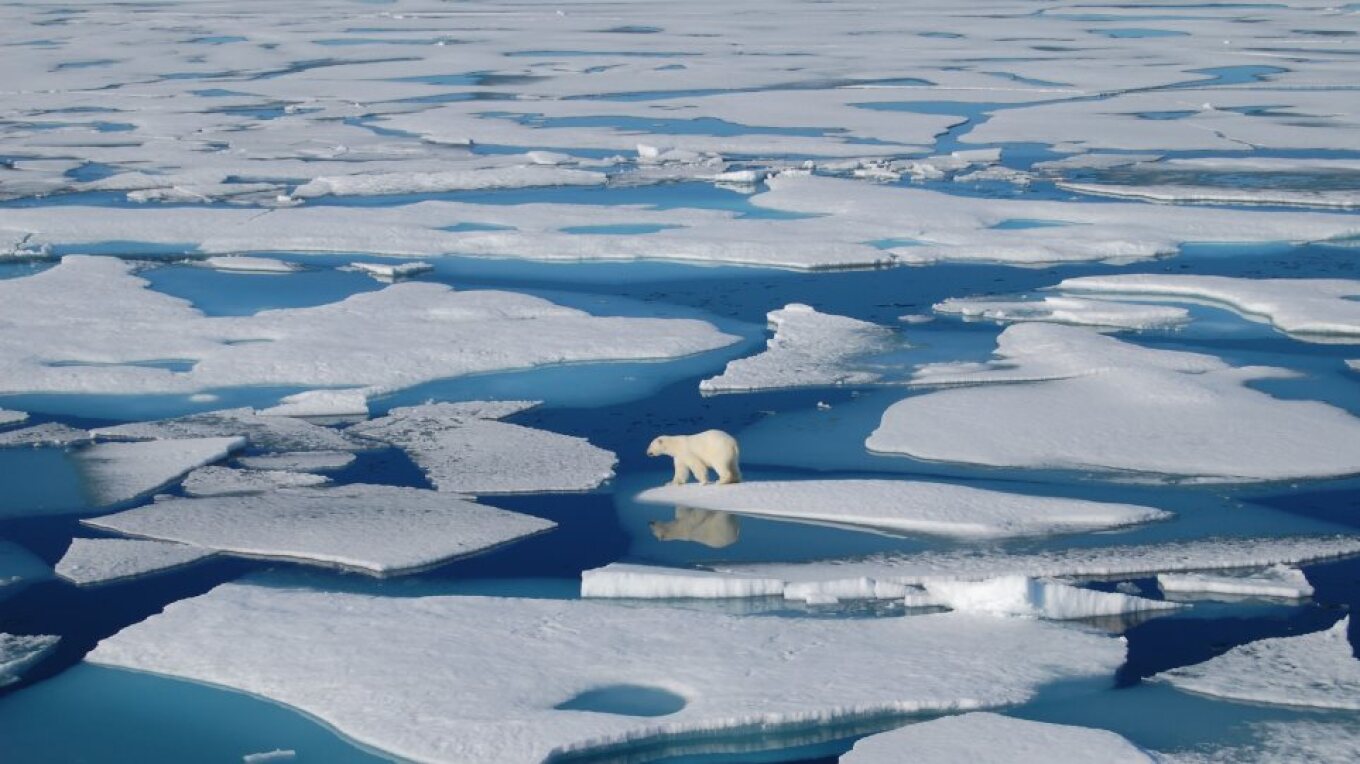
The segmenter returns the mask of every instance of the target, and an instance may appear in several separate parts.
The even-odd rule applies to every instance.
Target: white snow
[[[298,265],[277,259],[257,256],[252,256],[232,255],[234,256],[212,256],[205,258],[202,262],[204,266],[218,270],[263,273],[290,273],[300,269]]]
[[[147,282],[133,275],[133,265],[113,257],[70,257],[36,275],[0,280],[0,320],[9,328],[0,335],[0,393],[196,393],[211,389],[246,386],[293,386],[305,389],[361,387],[366,394],[384,392],[453,376],[573,362],[670,359],[729,345],[736,339],[699,320],[594,316],[524,294],[486,290],[459,292],[435,283],[406,282],[316,307],[268,310],[249,316],[206,317],[183,300],[147,289]],[[146,362],[170,359],[194,362],[191,371],[173,371]],[[362,245],[355,240],[337,247]]]
[[[422,262],[390,263],[354,262],[350,267],[364,272],[380,280],[395,280],[433,270],[434,266],[428,263]]]
[[[840,758],[841,764],[898,764],[909,761],[913,764],[1062,764],[1154,764],[1157,760],[1117,734],[1104,730],[1023,720],[985,712],[975,712],[911,724],[891,731],[868,736],[857,741],[852,750]]]
[[[998,616],[1018,616],[1060,620],[1099,617],[1179,608],[1180,604],[1115,593],[1080,588],[1060,583],[1015,575],[977,581],[941,580],[926,582],[924,587],[931,602],[959,611]]]
[[[819,312],[807,305],[793,303],[766,315],[775,332],[763,353],[729,362],[723,373],[700,382],[700,390],[706,392],[725,392],[794,387],[869,384],[881,379],[881,374],[873,370],[854,367],[856,358],[889,350],[894,332],[889,328],[851,318]]]
[[[830,479],[790,481],[753,481],[717,486],[683,485],[648,489],[637,497],[641,501],[809,522],[826,523],[901,533],[915,533],[971,539],[993,539],[1009,537],[1096,531],[1170,518],[1170,513],[1147,507],[1000,492],[950,484],[900,480]]]
[[[0,687],[15,683],[22,678],[23,673],[39,661],[56,646],[60,637],[47,635],[17,635],[0,632]]]
[[[238,408],[189,415],[172,419],[132,423],[99,428],[92,431],[97,438],[108,440],[151,440],[182,437],[244,437],[254,447],[272,449],[352,451],[363,447],[336,430],[292,417],[257,414],[249,408]]]
[[[785,580],[785,597],[802,598],[808,593],[831,592],[842,598],[894,598],[902,595],[902,587],[944,580],[978,581],[1001,577],[1115,579],[1174,572],[1256,569],[1276,564],[1299,565],[1327,559],[1360,554],[1360,537],[1305,536],[1301,537],[1221,538],[1153,544],[1022,552],[1007,552],[983,547],[803,563],[758,563],[714,565],[716,571],[740,577]]]
[[[614,476],[615,455],[592,445],[585,439],[503,422],[495,421],[536,404],[530,402],[473,402],[433,404],[392,409],[385,417],[351,426],[346,432],[401,447],[425,471],[434,486],[441,491],[476,495],[535,492],[591,490]]]
[[[1060,188],[1078,193],[1123,198],[1130,198],[1169,203],[1194,203],[1315,207],[1351,209],[1360,206],[1360,191],[1336,190],[1236,188],[1210,185],[1172,184],[1136,185],[1068,182],[1059,180],[1055,185]]]
[[[92,526],[129,535],[171,541],[248,556],[341,566],[381,575],[401,573],[484,551],[555,527],[550,521],[476,504],[458,497],[425,490],[375,485],[353,484],[328,488],[281,489],[259,495],[189,499],[162,499],[150,505],[86,521]]]
[[[24,412],[0,409],[0,426],[18,423],[24,421],[28,418],[28,414]]]
[[[315,390],[295,394],[284,397],[278,405],[258,411],[260,415],[271,416],[314,417],[329,417],[368,416],[367,397],[362,392],[350,390]]]
[[[984,364],[935,364],[920,368],[912,381],[917,384],[964,386],[907,398],[889,407],[866,443],[872,451],[904,454],[921,459],[1010,467],[1088,470],[1104,473],[1133,473],[1205,481],[1237,482],[1325,477],[1360,473],[1360,421],[1338,408],[1318,402],[1278,399],[1245,385],[1251,381],[1292,376],[1287,370],[1265,367],[1233,367],[1213,356],[1141,347],[1084,329],[1034,323],[1009,326],[997,339],[996,361]]]
[[[330,482],[329,478],[309,473],[273,470],[234,469],[228,467],[210,466],[196,469],[185,477],[182,487],[186,494],[194,497],[240,495],[261,493],[280,488],[320,486]]]
[[[585,598],[637,598],[642,599],[665,598],[699,598],[708,599],[783,596],[784,582],[779,579],[755,579],[706,571],[619,563],[612,563],[602,568],[584,571],[582,575],[581,596]]]
[[[55,569],[58,576],[77,585],[105,584],[129,578],[152,574],[190,564],[211,556],[216,552],[192,546],[155,540],[74,538],[66,552],[56,565]]]
[[[1300,569],[1283,565],[1277,565],[1258,572],[1237,576],[1196,573],[1176,574],[1159,574],[1157,578],[1159,587],[1164,593],[1181,598],[1213,598],[1214,594],[1235,597],[1269,597],[1289,599],[1300,599],[1312,596],[1314,589]]]
[[[240,437],[168,439],[144,442],[98,443],[76,451],[73,457],[85,481],[87,493],[93,506],[104,506],[128,501],[148,494],[174,481],[194,469],[222,459],[245,445],[245,439]]]
[[[1065,296],[1046,296],[1036,300],[1027,300],[980,298],[950,298],[934,305],[932,309],[938,313],[959,316],[970,319],[984,319],[1003,323],[1031,321],[1136,330],[1177,326],[1189,322],[1189,312],[1182,308],[1143,305]]]
[[[1328,629],[1300,636],[1265,639],[1241,645],[1203,663],[1169,670],[1156,675],[1154,679],[1168,682],[1182,690],[1234,701],[1320,708],[1360,710],[1360,664],[1353,655],[1347,636],[1349,616]]]
[[[326,472],[342,469],[356,460],[353,453],[342,451],[301,451],[239,457],[236,461],[242,467],[260,470],[278,470],[298,472]]]
[[[292,197],[305,199],[331,195],[340,196],[423,193],[471,190],[521,188],[539,186],[587,186],[602,185],[606,179],[604,173],[548,166],[528,165],[530,166],[432,172],[416,172],[350,175],[318,177],[296,188],[292,193]]]
[[[88,431],[53,422],[49,422],[0,433],[0,448],[27,446],[68,446],[87,442],[93,438]]]
[[[1281,331],[1302,339],[1317,341],[1337,341],[1360,342],[1360,279],[1260,279],[1211,276],[1157,274],[1123,274],[1065,279],[1057,288],[1073,292],[1127,295],[1163,299],[1170,301],[1206,302],[1225,306],[1245,316],[1266,320]]]
[[[296,707],[360,742],[401,758],[423,761],[527,762],[680,735],[852,721],[891,714],[974,709],[1022,702],[1041,685],[1064,679],[1107,676],[1123,661],[1124,647],[1119,640],[1035,621],[948,614],[876,619],[749,618],[660,607],[627,607],[583,601],[452,597],[392,598],[227,584],[197,598],[170,604],[164,611],[103,641],[87,658],[94,663],[147,671],[238,689]],[[587,691],[634,684],[677,694],[685,707],[658,718],[554,708]],[[336,692],[336,675],[359,692]]]

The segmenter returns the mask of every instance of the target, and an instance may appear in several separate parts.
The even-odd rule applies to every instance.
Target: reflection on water
[[[661,541],[690,541],[714,548],[722,548],[735,544],[740,534],[740,523],[736,517],[726,512],[679,506],[675,506],[675,518],[669,521],[651,520],[649,526],[654,537]]]

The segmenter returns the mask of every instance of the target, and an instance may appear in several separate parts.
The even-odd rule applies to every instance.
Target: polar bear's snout
[[[663,437],[656,437],[650,444],[647,449],[647,455],[653,457],[659,456],[664,453],[662,447]]]

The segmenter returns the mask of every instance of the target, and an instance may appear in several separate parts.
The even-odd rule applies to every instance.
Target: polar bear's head
[[[649,445],[647,451],[647,455],[652,457],[664,455],[669,453],[669,436],[658,436]]]

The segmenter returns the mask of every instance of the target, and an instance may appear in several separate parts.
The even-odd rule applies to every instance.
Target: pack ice
[[[834,479],[789,481],[754,481],[718,486],[666,486],[646,490],[636,498],[647,503],[670,504],[734,513],[867,528],[896,533],[937,535],[965,539],[987,539],[1096,531],[1169,518],[1171,514],[1155,508],[1000,492],[950,484],[900,480]]]
[[[48,635],[17,635],[0,632],[0,687],[19,681],[25,671],[42,659],[59,642],[59,637]]]
[[[1349,617],[1345,617],[1328,629],[1300,636],[1264,639],[1238,646],[1204,663],[1172,669],[1153,677],[1187,691],[1235,701],[1318,708],[1360,710],[1360,663],[1356,659],[1347,636]]]
[[[975,712],[912,724],[891,731],[868,736],[856,742],[852,750],[839,760],[844,764],[898,764],[905,761],[922,764],[953,764],[966,761],[975,764],[1087,764],[1091,762],[1105,762],[1109,764],[1153,764],[1158,760],[1119,735],[1104,730],[1023,720],[985,712]]]
[[[148,494],[174,481],[194,469],[222,459],[243,446],[246,440],[239,437],[213,437],[209,438],[175,438],[155,441],[98,443],[76,451],[73,457],[86,482],[86,492],[94,506],[105,506],[131,500]]]
[[[136,537],[158,539],[247,556],[343,567],[380,575],[399,574],[485,551],[554,528],[554,522],[477,504],[458,497],[425,490],[376,485],[352,484],[326,488],[287,488],[254,495],[184,499],[164,498],[146,506],[86,521],[91,526]]]
[[[1287,370],[1264,367],[1234,367],[1210,355],[1145,348],[1079,328],[1040,324],[1011,325],[998,337],[995,361],[983,364],[934,364],[920,368],[912,380],[915,384],[957,387],[908,398],[891,406],[866,442],[871,451],[903,454],[920,459],[1000,466],[1151,474],[1191,480],[1236,482],[1326,477],[1360,472],[1360,421],[1336,407],[1313,401],[1281,400],[1246,386],[1248,382],[1291,375]]]
[[[213,555],[214,551],[188,545],[147,539],[110,539],[74,538],[55,568],[57,575],[66,580],[81,586],[110,583],[126,579],[148,575],[190,564]]]
[[[513,401],[426,404],[419,406],[394,408],[384,417],[352,426],[346,432],[362,437],[385,442],[402,448],[424,470],[437,490],[476,495],[533,492],[590,490],[613,477],[616,457],[610,452],[592,445],[585,439],[497,421],[538,404]]]
[[[624,607],[582,601],[451,597],[392,598],[227,584],[199,597],[171,604],[161,613],[102,642],[87,658],[94,663],[154,672],[238,689],[296,707],[332,725],[345,735],[393,755],[423,762],[540,762],[560,754],[625,748],[660,739],[807,724],[830,724],[886,715],[985,708],[1021,702],[1042,685],[1063,679],[1106,676],[1124,660],[1119,640],[1041,622],[950,614],[864,620],[747,618],[658,607]],[[558,708],[587,693],[632,685],[676,696],[676,711],[657,717],[631,715],[626,707],[610,712]],[[361,693],[336,693],[334,679],[339,672]]]
[[[1066,296],[1046,296],[1035,300],[976,298],[951,298],[934,305],[932,310],[942,314],[1007,323],[1032,321],[1108,328],[1137,330],[1178,326],[1189,321],[1188,310],[1166,306],[1152,306]]]
[[[1201,573],[1159,574],[1157,580],[1159,588],[1166,594],[1176,599],[1213,598],[1217,596],[1236,597],[1265,597],[1291,599],[1300,599],[1312,596],[1314,589],[1301,570],[1285,565],[1274,565],[1261,571],[1257,571],[1244,575],[1217,575]]]

